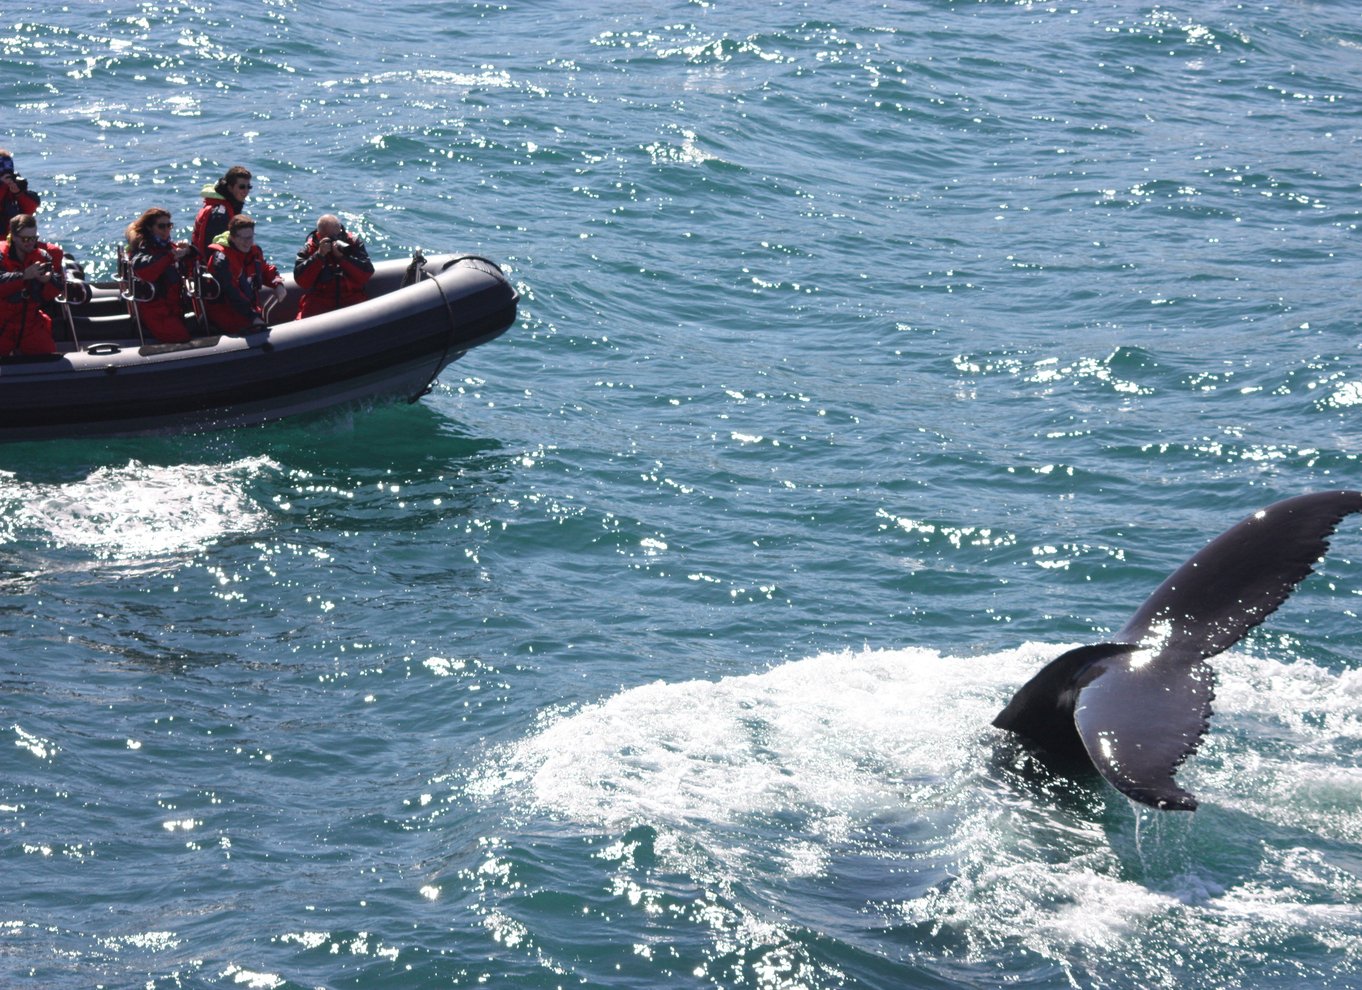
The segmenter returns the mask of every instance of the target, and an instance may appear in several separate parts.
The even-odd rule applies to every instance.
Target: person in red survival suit
[[[238,334],[264,329],[266,324],[259,298],[267,288],[273,291],[277,300],[282,300],[287,294],[283,281],[277,270],[265,260],[262,251],[255,243],[255,221],[243,214],[238,214],[230,223],[227,244],[210,244],[207,267],[220,289],[218,298],[208,304],[208,316],[213,325],[223,333]]]
[[[297,318],[301,319],[342,308],[363,301],[368,297],[363,289],[375,270],[362,240],[346,232],[337,216],[326,214],[318,219],[316,227],[297,256],[294,269],[295,280],[304,293],[299,305]]]
[[[0,356],[7,356],[16,351],[25,355],[40,355],[57,353],[52,333],[52,319],[42,308],[43,302],[56,299],[65,287],[61,250],[55,246],[38,241],[36,220],[29,214],[19,214],[10,221],[8,239],[0,245]]]
[[[0,149],[0,229],[7,229],[9,222],[19,214],[35,214],[40,204],[40,197],[35,193],[29,192],[27,180],[17,174],[13,157],[9,151]]]
[[[151,207],[129,226],[127,233],[132,274],[145,285],[134,289],[138,317],[143,328],[159,341],[167,343],[187,342],[192,338],[184,313],[183,278],[188,274],[188,266],[195,253],[191,244],[171,241],[173,223],[169,211],[160,207]],[[147,285],[150,289],[151,298],[143,299]]]
[[[191,238],[191,242],[200,260],[206,263],[209,245],[229,228],[230,221],[241,212],[252,188],[252,173],[243,166],[235,165],[228,169],[224,176],[211,186],[205,186],[203,190],[204,203],[196,216]]]

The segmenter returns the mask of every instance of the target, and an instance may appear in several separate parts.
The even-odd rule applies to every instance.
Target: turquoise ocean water
[[[1256,507],[1311,489],[1361,485],[1358,223],[1362,218],[1362,20],[1353,4],[1321,2],[701,2],[85,3],[5,9],[2,139],[43,199],[42,230],[107,278],[119,230],[148,204],[167,205],[187,228],[203,185],[237,162],[256,172],[251,205],[267,255],[286,264],[319,212],[338,211],[380,257],[471,250],[501,261],[524,297],[516,327],[450,368],[420,403],[196,438],[9,445],[0,456],[0,985],[70,988],[686,987],[1354,987],[1362,985],[1362,525],[1347,521],[1322,569],[1261,629],[1221,660],[1213,731],[1180,776],[1204,802],[1195,816],[1140,814],[1103,783],[1018,775],[989,720],[1031,672],[1062,649],[1117,629],[1160,579],[1207,540]]]

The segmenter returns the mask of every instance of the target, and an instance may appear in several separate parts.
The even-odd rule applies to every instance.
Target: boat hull
[[[402,286],[408,262],[380,262],[371,281],[375,297],[352,307],[304,320],[287,319],[297,306],[298,288],[288,280],[289,296],[279,308],[285,320],[264,331],[237,337],[206,337],[184,345],[142,345],[120,299],[100,292],[75,322],[76,341],[65,345],[70,351],[49,359],[8,358],[0,362],[0,441],[185,433],[237,427],[316,412],[347,403],[419,398],[446,366],[473,347],[499,336],[515,321],[518,296],[499,268],[481,259],[445,257],[427,260],[424,279]]]

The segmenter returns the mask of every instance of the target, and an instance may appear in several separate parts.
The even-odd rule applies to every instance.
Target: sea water
[[[1212,730],[1179,777],[1202,801],[1193,816],[1137,809],[1101,781],[1051,776],[988,724],[1018,685],[1063,648],[1109,636],[1176,564],[1244,515],[1288,494],[1359,484],[1358,222],[1362,212],[1362,21],[1346,3],[927,2],[389,3],[81,3],[6,9],[3,144],[42,199],[40,230],[107,279],[122,228],[149,205],[169,207],[184,237],[205,185],[239,162],[255,173],[249,207],[268,258],[286,269],[319,213],[335,211],[380,259],[438,250],[483,253],[504,266],[523,298],[509,334],[465,356],[422,401],[210,436],[11,445],[0,453],[0,985],[50,987],[1341,987],[1362,985],[1362,745],[1361,526],[1347,519],[1317,575],[1217,668]]]

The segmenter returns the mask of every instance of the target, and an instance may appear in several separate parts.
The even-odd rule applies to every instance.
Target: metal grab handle
[[[120,283],[119,297],[129,303],[149,302],[154,300],[156,291],[154,285],[132,275],[130,288],[124,288]],[[138,296],[139,287],[144,287],[147,292],[144,296]]]
[[[137,280],[133,274],[130,260],[127,256],[124,245],[118,245],[117,262],[119,277],[119,296],[128,304],[128,308],[133,318],[141,346],[146,346],[145,335],[141,321],[135,284]],[[154,299],[154,286],[151,295]]]
[[[85,282],[79,280],[69,279],[65,281],[65,293],[71,305],[83,305],[89,302],[92,296],[91,290]],[[76,294],[80,298],[71,298],[71,292],[72,288],[77,289]]]
[[[61,290],[53,301],[59,305],[64,316],[75,348],[79,350],[81,346],[77,334],[67,294],[66,286],[64,281]]]
[[[185,283],[185,291],[191,298],[206,301],[215,301],[221,297],[221,286],[211,274],[202,270],[198,270],[192,279],[187,279]]]
[[[221,288],[218,282],[197,260],[192,266],[192,275],[184,280],[184,289],[190,300],[192,309],[204,335],[212,334],[213,329],[209,321],[206,307],[208,302],[217,300],[221,294]]]
[[[267,326],[269,322],[270,314],[279,301],[279,297],[274,293],[272,286],[269,296],[261,306],[261,314]]]
[[[119,245],[117,255],[117,265],[119,276],[119,297],[125,301],[131,303],[152,301],[155,297],[155,286],[148,282],[136,276],[132,268],[131,260],[127,255],[124,246]],[[139,286],[144,287],[149,294],[144,298],[139,298],[138,293]]]

